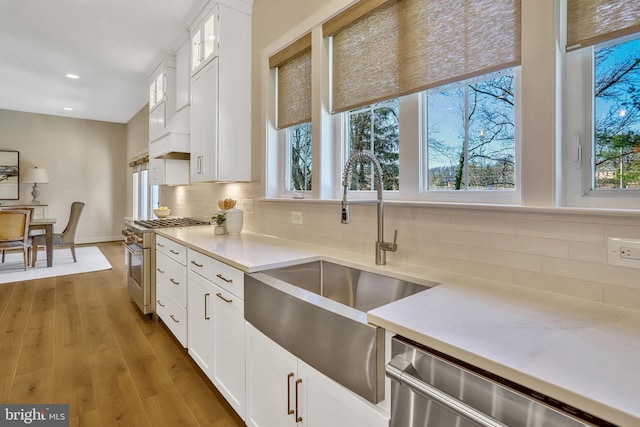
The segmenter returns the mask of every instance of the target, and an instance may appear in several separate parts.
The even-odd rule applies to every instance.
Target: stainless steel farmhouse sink
[[[384,329],[367,323],[366,312],[372,309],[428,289],[437,283],[418,284],[325,261],[314,261],[291,266],[273,269],[245,275],[245,319],[266,335],[293,354],[326,375],[373,403],[377,403],[384,398]]]

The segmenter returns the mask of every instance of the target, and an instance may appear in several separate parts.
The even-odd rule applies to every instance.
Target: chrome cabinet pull
[[[223,296],[222,295],[221,293],[217,293],[216,296],[221,299],[227,303],[232,303],[233,300],[232,299],[228,299]]]
[[[165,305],[160,302],[162,301],[158,300],[157,299],[157,304],[161,306],[161,307],[165,307]]]
[[[232,279],[228,279],[226,278],[221,274],[217,274],[216,277],[217,277],[224,281],[228,283],[232,283],[233,281]]]
[[[204,310],[204,318],[205,320],[209,320],[210,318],[208,314],[208,299],[210,295],[211,294],[207,293],[204,296],[204,305],[205,303]]]
[[[294,372],[290,372],[287,376],[287,414],[289,415],[294,414],[294,410],[291,409],[291,404],[290,406],[291,400],[291,390],[290,386],[291,382],[291,378],[294,376]]]
[[[157,246],[162,248],[166,247],[164,245],[160,243],[156,243]]]
[[[165,272],[165,271],[159,268],[157,268],[157,271],[162,274],[166,273]]]
[[[180,284],[181,283],[176,281],[172,278],[170,278],[169,281],[175,285],[179,286]]]
[[[175,318],[173,314],[171,314],[170,317],[175,323],[180,323],[180,321]]]
[[[177,255],[181,253],[172,249],[170,249],[170,252]]]
[[[298,385],[302,383],[302,379],[300,378],[296,380],[295,387],[295,416],[296,422],[301,422],[303,419],[299,416],[298,409],[299,411],[298,404],[298,398],[299,394]]]
[[[198,263],[194,260],[192,260],[191,263],[192,264],[200,268],[204,267],[203,266],[203,264],[200,264]]]

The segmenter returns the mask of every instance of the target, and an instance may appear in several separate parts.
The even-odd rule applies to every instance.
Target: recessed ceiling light
[[[73,108],[69,107],[64,107],[64,110],[69,111],[73,111]]]
[[[70,79],[79,79],[80,77],[78,75],[70,73],[64,75],[66,76],[66,77]]]

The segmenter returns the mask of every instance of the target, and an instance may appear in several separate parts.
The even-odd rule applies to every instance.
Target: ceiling
[[[146,70],[160,52],[173,52],[180,41],[187,38],[187,26],[184,19],[195,0],[1,0],[0,5],[0,100],[0,109],[12,110],[120,123],[126,123],[146,104],[148,95]],[[73,80],[64,76],[68,73],[79,75],[79,79]],[[64,107],[71,107],[74,111],[66,111]]]

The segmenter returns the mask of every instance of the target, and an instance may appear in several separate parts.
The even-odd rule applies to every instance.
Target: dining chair
[[[29,236],[29,226],[31,214],[30,210],[0,210],[0,248],[2,251],[2,262],[5,261],[5,250],[23,249],[24,270],[28,269],[30,249],[31,249],[32,240]]]
[[[69,246],[71,251],[74,262],[77,262],[75,251],[75,241],[77,229],[80,217],[85,205],[83,202],[74,201],[71,205],[69,220],[66,227],[62,233],[54,233],[52,241],[54,247],[57,246]],[[32,247],[33,251],[32,258],[32,267],[36,266],[38,247],[46,245],[45,235],[32,236]]]
[[[32,222],[35,218],[34,213],[35,209],[32,207],[28,207],[22,206],[18,207],[6,206],[1,208],[3,210],[26,210],[30,212],[30,222]],[[29,230],[29,236],[33,238],[34,235],[41,234],[39,229],[34,232],[34,230]],[[3,254],[4,256],[4,252],[3,250]]]

